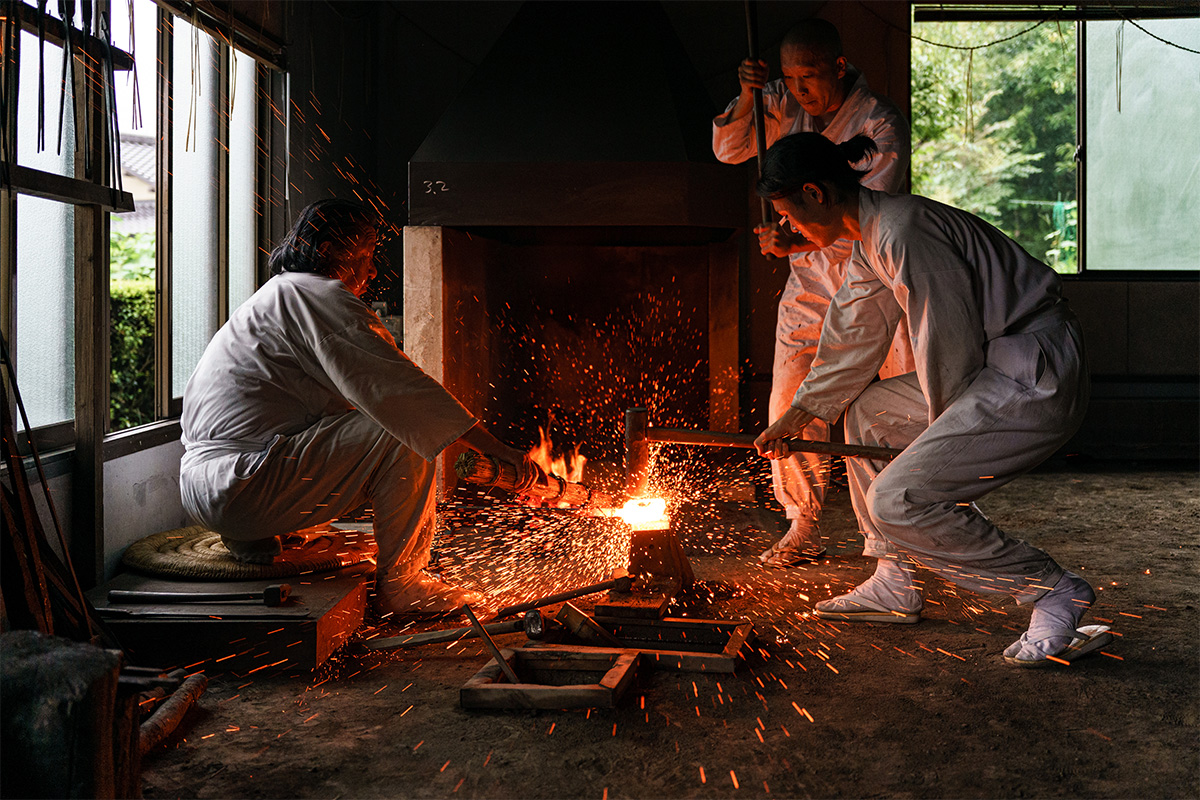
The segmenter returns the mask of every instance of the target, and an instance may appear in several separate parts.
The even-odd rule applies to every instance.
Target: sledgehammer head
[[[613,571],[612,576],[613,585],[610,591],[621,592],[630,592],[632,588],[632,579],[627,570],[618,568]]]
[[[265,587],[263,591],[263,600],[265,605],[270,606],[278,606],[283,604],[290,596],[291,588],[289,584],[279,584]]]

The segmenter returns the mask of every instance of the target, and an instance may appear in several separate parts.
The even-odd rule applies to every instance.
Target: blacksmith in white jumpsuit
[[[456,440],[528,469],[523,454],[494,439],[449,392],[399,351],[379,319],[359,298],[374,275],[375,219],[362,205],[329,199],[309,206],[271,257],[273,277],[234,312],[210,342],[185,389],[182,420],[181,490],[184,507],[196,522],[220,534],[232,553],[243,560],[269,560],[278,550],[277,535],[329,522],[369,502],[377,544],[376,592],[380,610],[401,615],[439,615],[456,611],[464,602],[481,603],[484,596],[447,586],[421,571],[429,561],[435,509],[433,457]]]
[[[781,46],[782,79],[766,83],[767,63],[748,59],[738,68],[742,92],[713,123],[713,150],[720,161],[738,164],[758,155],[751,115],[753,88],[762,88],[765,114],[765,135],[768,146],[787,134],[803,131],[817,132],[835,142],[843,142],[857,135],[867,135],[877,143],[879,153],[870,161],[864,185],[887,192],[900,192],[906,180],[910,154],[909,127],[900,110],[887,98],[870,91],[865,78],[846,62],[836,28],[825,20],[809,19],[790,30]],[[776,225],[759,230],[762,252],[789,258],[791,270],[779,304],[769,414],[771,420],[782,414],[810,369],[830,301],[845,277],[852,242],[839,240],[821,249]],[[765,566],[787,567],[822,553],[819,524],[829,473],[829,456],[798,454],[771,463],[774,492],[790,521],[789,532],[759,558]],[[892,350],[879,373],[884,377],[910,372],[914,366],[905,323],[901,319]],[[805,434],[810,439],[829,441],[829,424],[815,419]]]
[[[849,594],[816,604],[818,617],[848,621],[917,622],[922,608],[921,592],[913,582],[914,562],[971,591],[1011,595],[1019,603],[1035,602],[1030,629],[1004,653],[1008,661],[1026,666],[1073,658],[1112,639],[1106,630],[1075,631],[1080,618],[1096,597],[1084,579],[1062,569],[1048,554],[999,530],[973,502],[1038,465],[1068,440],[1082,422],[1089,391],[1078,322],[1062,298],[1059,276],[998,230],[973,215],[919,196],[887,194],[860,187],[851,165],[873,146],[863,137],[835,146],[820,136],[797,133],[769,149],[759,189],[791,225],[815,242],[843,238],[855,241],[847,278],[831,304],[814,365],[786,412],[757,438],[760,452],[773,457],[783,452],[783,439],[802,433],[809,418],[835,419],[846,409],[846,441],[906,449],[891,464],[852,458],[848,468],[853,503],[871,555],[879,559],[874,576]],[[916,372],[872,383],[903,313],[909,318],[917,365]]]

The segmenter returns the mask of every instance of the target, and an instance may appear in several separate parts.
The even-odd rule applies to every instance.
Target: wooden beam
[[[77,206],[75,213],[75,467],[72,483],[71,557],[84,588],[92,586],[102,579],[104,555],[104,511],[103,442],[108,420],[109,389],[108,356],[109,347],[107,306],[109,266],[107,257],[108,211],[100,206]]]
[[[155,0],[158,6],[173,13],[216,39],[231,44],[263,64],[282,71],[286,65],[285,44],[272,36],[261,31],[261,25],[245,19],[233,11],[230,3],[217,3],[210,0]]]
[[[5,11],[15,6],[17,10],[17,20],[22,30],[36,35],[38,31],[38,21],[39,13],[36,7],[22,3],[5,4],[0,12],[0,20],[6,20]],[[81,42],[83,51],[97,62],[101,60],[105,52],[106,43],[98,37],[86,34],[82,31],[73,28],[72,38],[73,44],[78,47]],[[45,29],[45,41],[60,48],[64,46],[65,23],[61,20],[46,13],[44,17]],[[127,71],[133,68],[133,56],[115,47],[111,47],[114,69],[118,71]]]
[[[134,202],[131,193],[88,181],[35,169],[4,161],[1,170],[7,173],[9,179],[4,188],[19,193],[76,205],[95,205],[109,212],[134,211]]]
[[[102,203],[76,204],[74,216],[75,406],[75,466],[72,482],[72,521],[70,536],[71,559],[82,587],[89,588],[103,579],[105,551],[103,445],[109,422],[110,386],[109,359],[109,205]],[[96,72],[77,64],[75,69],[76,119],[89,121],[84,129],[91,135],[75,156],[75,175],[84,174],[86,152],[91,152],[93,175],[108,175],[110,154],[106,152],[103,89]]]

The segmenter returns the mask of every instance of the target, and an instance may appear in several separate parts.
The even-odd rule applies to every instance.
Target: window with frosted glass
[[[41,427],[74,419],[74,206],[21,194],[16,200],[16,314],[13,353],[19,387],[31,427]],[[62,49],[47,44],[40,58],[36,36],[23,32],[21,43],[17,156],[18,163],[29,168],[69,176],[73,174],[75,130],[71,97],[64,103],[62,145],[59,153],[58,128]],[[39,151],[38,131],[39,123],[38,82],[43,86],[44,148]]]
[[[74,209],[72,205],[19,194],[17,201],[17,246],[15,359],[19,386],[31,427],[39,427],[74,419]]]
[[[228,293],[230,313],[254,292],[256,281],[256,165],[257,139],[255,106],[256,102],[256,67],[253,59],[230,48],[230,78],[229,173],[228,177],[229,211]]]
[[[69,176],[74,174],[75,133],[72,97],[73,86],[67,83],[64,103],[63,69],[63,49],[47,42],[40,49],[36,35],[26,32],[21,32],[18,107],[18,138],[17,161],[20,165],[39,170]]]
[[[219,48],[212,38],[178,18],[174,20],[171,93],[172,105],[172,156],[170,286],[171,340],[171,396],[179,398],[205,347],[217,330],[218,268],[219,241],[217,220],[220,184],[217,122],[220,111]]]
[[[1200,51],[1200,19],[1140,20],[1138,24],[1154,37],[1132,24],[1120,22],[1088,22],[1085,27],[1086,77],[1085,201],[1084,238],[1087,270],[1194,270],[1200,268],[1196,235],[1200,227],[1200,145],[1196,132],[1200,121],[1200,57],[1168,43]]]

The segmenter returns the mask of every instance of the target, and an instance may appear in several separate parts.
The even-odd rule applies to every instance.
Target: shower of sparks
[[[707,369],[707,341],[688,332],[708,313],[684,298],[706,296],[683,288],[696,278],[669,267],[660,275],[643,274],[635,302],[599,318],[564,304],[562,299],[590,294],[594,284],[551,286],[552,297],[530,288],[556,271],[535,252],[529,264],[514,264],[506,296],[488,296],[489,326],[501,353],[485,375],[495,394],[474,411],[514,446],[528,446],[537,431],[532,457],[548,472],[572,481],[586,483],[617,498],[622,494],[623,412],[627,406],[647,406],[654,427],[703,427],[707,419],[707,382],[696,373]],[[743,733],[764,742],[793,736],[786,725],[828,723],[817,698],[804,696],[806,680],[856,680],[847,656],[864,651],[901,662],[923,661],[940,669],[971,669],[963,656],[918,642],[882,649],[870,641],[870,625],[853,629],[812,616],[808,604],[846,592],[869,577],[872,566],[859,557],[861,542],[857,531],[829,540],[829,557],[793,570],[755,570],[730,594],[765,643],[725,686],[710,675],[678,679],[678,698],[708,722],[743,704],[753,705],[756,727]],[[447,581],[488,592],[499,604],[515,603],[607,579],[614,569],[628,566],[631,524],[618,517],[520,505],[509,496],[462,486],[440,509],[434,569]],[[690,557],[707,560],[703,576],[750,563],[773,535],[756,523],[762,498],[771,496],[768,463],[749,452],[651,444],[649,484]],[[344,648],[319,669],[305,691],[305,702],[339,691],[338,685],[370,680],[370,701],[390,705],[405,726],[429,711],[398,698],[427,673],[420,650],[352,656]],[[353,158],[331,159],[328,138],[315,124],[295,128],[310,140],[301,143],[302,160],[331,168],[386,221],[377,253],[375,297],[401,282],[400,271],[389,266],[385,253],[399,240],[398,214]],[[933,614],[988,634],[1019,636],[1022,629],[992,597],[972,594],[940,581],[934,598],[923,574],[918,581]],[[1137,625],[1144,617],[1097,602],[1092,615],[1103,623],[1118,615]],[[231,657],[251,654],[246,644],[230,641],[230,651],[204,664],[218,673]],[[292,100],[294,119],[321,118],[314,98]],[[451,644],[450,654],[467,659],[485,658],[476,640]],[[343,530],[347,548],[373,545],[371,533]],[[239,670],[252,680],[285,662],[275,660]],[[841,459],[828,459],[824,476],[832,481],[845,470]],[[637,702],[647,725],[666,716],[648,709],[644,694]],[[371,671],[382,665],[391,670],[392,690]],[[721,488],[741,486],[755,491],[722,495]],[[313,199],[292,195],[293,212]],[[438,760],[429,769],[446,772],[451,762]],[[735,790],[740,787],[737,774],[728,770]],[[743,779],[752,781],[754,773],[743,766]],[[599,274],[595,287],[614,276]],[[226,735],[246,735],[232,726]],[[397,635],[395,622],[385,635]]]

